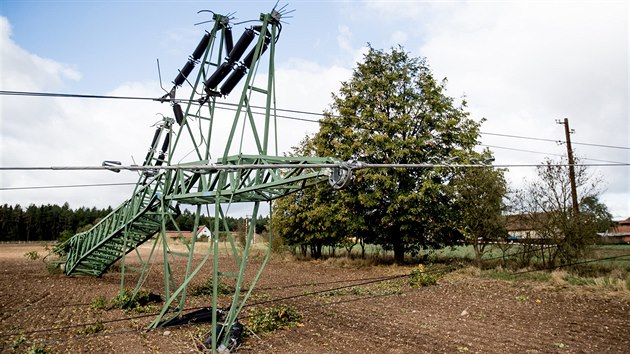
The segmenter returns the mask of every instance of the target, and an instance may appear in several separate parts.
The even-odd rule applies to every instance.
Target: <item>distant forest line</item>
[[[110,207],[102,209],[83,207],[72,210],[67,202],[61,206],[49,204],[39,206],[32,204],[25,208],[19,205],[11,205],[5,204],[0,207],[0,242],[15,241],[54,241],[61,237],[65,239],[69,234],[73,235],[88,230],[114,210]],[[194,226],[194,214],[185,209],[175,220],[182,231],[191,231]],[[246,224],[244,218],[227,217],[226,221],[231,230],[239,230]],[[256,224],[256,232],[260,233],[264,230],[268,221],[268,217],[259,217]],[[214,218],[201,215],[200,225],[207,225],[211,230]],[[167,228],[174,229],[174,225],[170,222]]]

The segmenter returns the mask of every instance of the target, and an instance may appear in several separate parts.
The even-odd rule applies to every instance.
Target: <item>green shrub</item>
[[[420,264],[417,268],[413,269],[410,275],[409,284],[410,286],[415,288],[420,287],[428,286],[437,284],[438,277],[437,275],[426,272],[424,265]]]
[[[108,305],[108,302],[104,296],[98,296],[92,301],[91,306],[92,308],[96,310],[103,310],[107,309]]]
[[[52,350],[47,347],[43,344],[33,344],[33,345],[26,349],[24,353],[25,354],[52,354],[53,352]]]
[[[99,318],[94,324],[88,325],[78,331],[78,334],[87,335],[99,333],[105,329],[105,327],[101,320]]]
[[[12,353],[15,353],[18,348],[26,341],[26,338],[23,334],[21,335],[13,341],[12,346]]]
[[[24,254],[24,258],[25,257],[31,260],[36,260],[40,258],[40,257],[37,251],[29,251]]]
[[[254,333],[268,333],[283,329],[301,326],[302,314],[293,307],[285,305],[278,305],[278,306],[266,308],[254,308],[248,317],[246,324]]]
[[[135,297],[132,298],[133,293],[130,289],[125,289],[120,292],[112,299],[111,303],[113,307],[130,310],[133,310],[137,312],[152,312],[155,308],[148,305],[162,301],[161,297],[157,294],[155,294],[143,289],[139,290]]]

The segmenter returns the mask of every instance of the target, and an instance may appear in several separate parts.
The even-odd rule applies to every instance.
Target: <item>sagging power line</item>
[[[191,100],[185,99],[164,98],[129,96],[96,95],[80,94],[74,94],[47,92],[17,91],[0,90],[0,95],[11,96],[51,97],[70,98],[97,99],[110,99],[129,100],[179,103],[180,102],[191,102]],[[480,134],[485,135],[546,142],[559,143],[565,143],[564,141],[558,140],[502,133],[480,131]],[[276,108],[275,111],[322,117],[327,116],[323,113],[300,110]],[[619,146],[603,144],[579,142],[572,142],[573,145],[579,145],[604,148],[630,150],[630,147]],[[313,119],[303,118],[285,115],[276,115],[277,118],[314,123],[320,123],[320,119]],[[237,104],[225,102],[215,102],[216,105],[227,107],[216,107],[223,110],[236,111]],[[262,106],[250,105],[250,108],[257,109],[265,109]],[[266,113],[253,111],[252,114],[262,115]],[[330,117],[338,117],[337,115],[331,114]]]

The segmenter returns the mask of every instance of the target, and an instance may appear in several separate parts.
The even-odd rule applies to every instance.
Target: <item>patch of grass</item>
[[[192,285],[189,289],[190,296],[212,296],[213,290],[213,283],[212,278],[207,279],[204,283]],[[234,290],[225,283],[220,280],[217,286],[217,291],[218,295],[230,295],[234,293]]]
[[[41,257],[40,256],[37,251],[32,250],[34,251],[25,252],[24,257],[25,257],[31,260],[37,260]]]
[[[268,333],[283,329],[290,328],[303,325],[301,323],[303,316],[298,310],[291,306],[282,305],[266,308],[254,308],[249,315],[246,324],[253,332],[258,334],[263,333]]]
[[[535,271],[523,270],[514,272],[500,268],[496,268],[488,270],[482,272],[482,276],[494,279],[508,281],[525,281],[548,282],[552,280],[551,273],[540,271]]]

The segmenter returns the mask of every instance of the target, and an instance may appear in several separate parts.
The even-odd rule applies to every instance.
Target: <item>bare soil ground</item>
[[[411,288],[405,278],[367,283],[369,279],[409,273],[411,268],[394,266],[346,267],[339,261],[318,261],[298,262],[277,257],[268,264],[250,302],[262,306],[285,304],[295,306],[304,316],[301,326],[257,337],[249,336],[237,352],[244,353],[573,353],[630,353],[630,297],[627,293],[523,281],[510,282],[481,278],[460,271],[446,275],[435,286]],[[111,272],[100,278],[74,277],[50,274],[41,260],[29,260],[24,254],[35,249],[42,257],[46,254],[41,245],[3,245],[0,250],[0,352],[22,352],[35,343],[43,343],[51,353],[199,353],[196,342],[210,329],[208,324],[143,331],[154,317],[117,309],[97,310],[91,304],[99,295],[111,300],[120,289],[120,273]],[[156,266],[144,287],[156,293],[162,292],[161,266]],[[190,297],[186,307],[210,305],[208,297]],[[85,330],[99,321],[105,328],[94,335]],[[202,280],[210,275],[211,265],[207,264],[196,279]],[[305,294],[326,289],[336,289],[314,295]],[[272,300],[291,296],[297,297],[277,302]],[[260,259],[253,256],[252,265],[260,264]],[[134,285],[133,275],[129,275],[129,286]],[[227,297],[220,302],[227,305]]]

